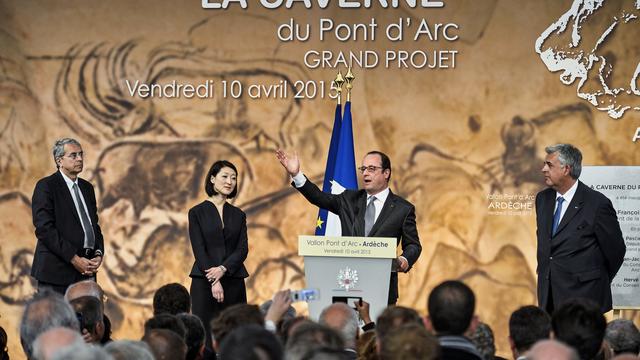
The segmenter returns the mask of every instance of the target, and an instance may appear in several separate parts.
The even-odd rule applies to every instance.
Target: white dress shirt
[[[83,196],[82,191],[78,184],[78,191],[80,195],[80,199],[78,200],[75,195],[75,191],[73,189],[73,185],[77,184],[77,177],[75,182],[68,177],[61,171],[60,172],[67,185],[74,203],[77,214],[79,219],[82,219],[79,209],[78,204],[81,203],[89,220],[88,226],[90,227],[92,226],[91,221],[86,203],[84,199],[84,194]],[[86,248],[88,240],[86,233],[85,235],[84,244]]]
[[[578,181],[575,181],[575,182],[570,189],[565,192],[565,194],[561,194],[558,192],[556,192],[556,202],[554,206],[554,214],[555,212],[558,204],[557,202],[557,198],[561,196],[565,199],[562,203],[562,206],[560,218],[559,223],[560,223],[563,217],[566,212],[571,201],[574,196],[577,189],[578,183]]]

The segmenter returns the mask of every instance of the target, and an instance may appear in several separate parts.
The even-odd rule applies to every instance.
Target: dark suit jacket
[[[579,182],[576,192],[560,222],[555,236],[551,236],[554,209],[556,201],[556,191],[550,188],[540,192],[536,198],[537,229],[538,291],[539,306],[546,309],[549,298],[549,289],[551,291],[555,308],[569,298],[580,297],[590,299],[599,304],[603,313],[613,308],[610,284],[623,262],[626,249],[616,213],[610,200],[602,194]]]
[[[419,239],[416,225],[415,208],[410,202],[390,192],[378,217],[370,232],[369,237],[395,237],[403,250],[402,256],[408,260],[409,270],[417,260],[422,249]],[[341,222],[342,236],[364,236],[364,217],[366,206],[367,195],[365,190],[347,190],[340,194],[334,195],[322,192],[317,186],[307,179],[304,185],[298,189],[307,200],[318,207],[326,209],[338,215]],[[397,280],[397,273],[392,272],[389,290],[389,303],[395,303],[398,297]]]
[[[209,201],[204,201],[189,210],[188,216],[189,222],[189,234],[195,260],[190,276],[204,278],[206,269],[216,266],[224,265],[227,270],[225,277],[245,278],[249,275],[243,263],[247,256],[248,252],[246,217],[245,213],[235,206],[225,203],[223,208],[224,228],[218,211],[214,204]]]
[[[31,275],[39,281],[59,285],[69,285],[78,281],[90,278],[82,275],[70,262],[74,255],[78,254],[84,248],[84,231],[70,191],[60,172],[56,171],[55,173],[38,181],[35,187],[32,199],[32,214],[37,243],[31,271]],[[88,181],[78,178],[78,186],[84,198],[95,236],[95,249],[101,251],[104,255],[104,246],[103,237],[98,221],[97,209],[94,188]]]

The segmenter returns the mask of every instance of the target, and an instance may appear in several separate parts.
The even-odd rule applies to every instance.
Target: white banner
[[[613,308],[629,308],[640,307],[640,184],[640,166],[585,166],[580,177],[582,182],[607,196],[612,202],[618,217],[627,248],[623,265],[612,282]]]

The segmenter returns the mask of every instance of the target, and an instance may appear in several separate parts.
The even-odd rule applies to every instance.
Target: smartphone
[[[311,301],[318,300],[320,295],[318,289],[300,289],[302,290],[297,290],[291,291],[291,299],[293,302],[304,301]]]

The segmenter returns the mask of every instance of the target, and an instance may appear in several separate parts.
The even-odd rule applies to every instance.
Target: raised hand
[[[300,171],[300,164],[297,152],[294,152],[292,156],[290,156],[281,149],[276,150],[276,157],[291,176],[297,175]]]

